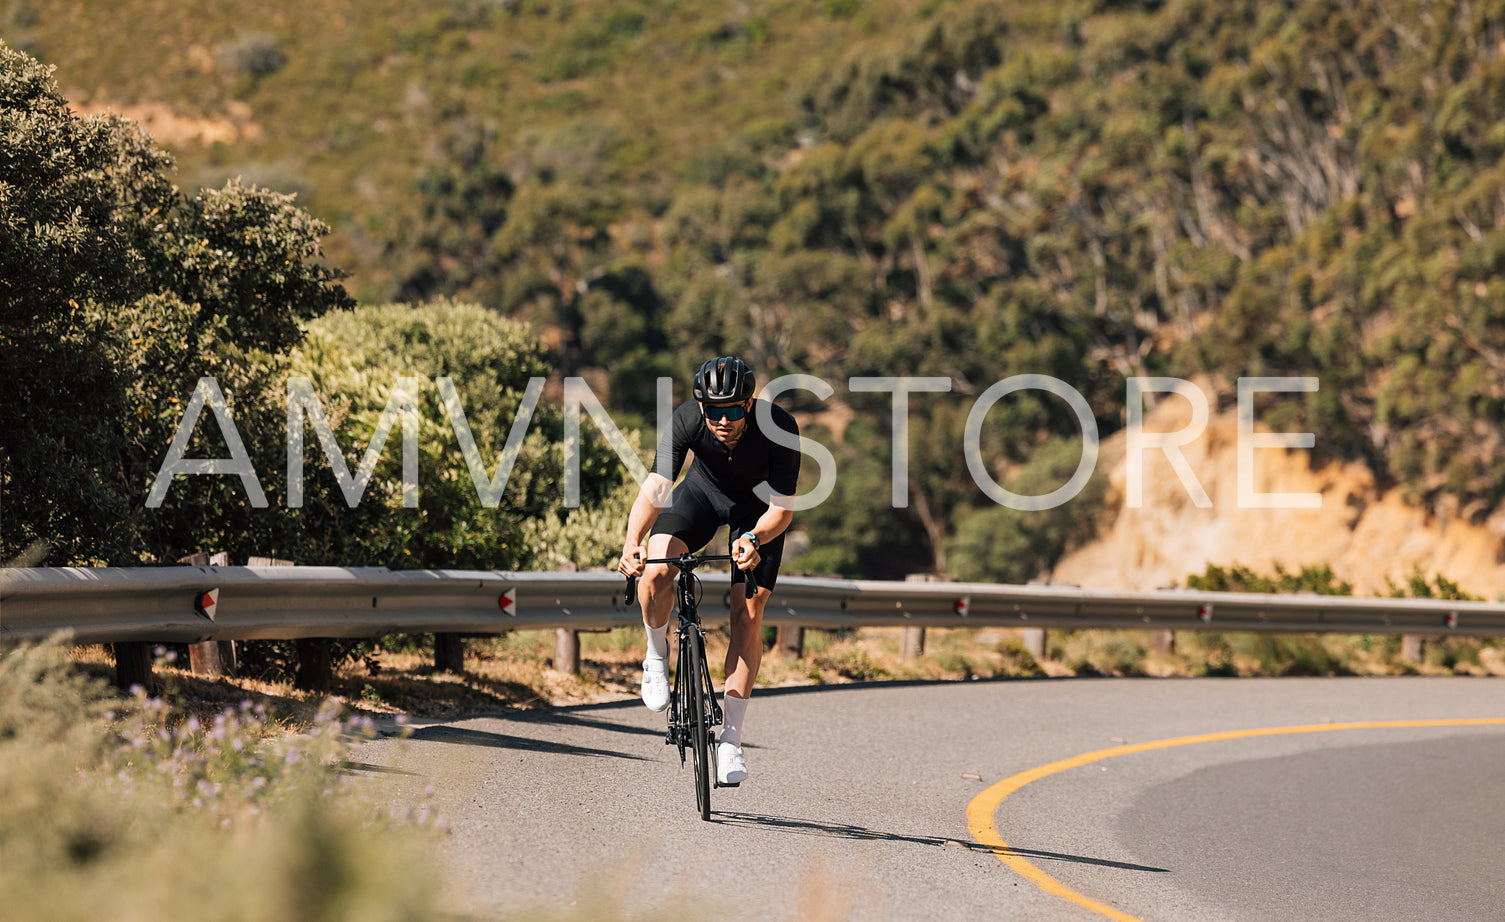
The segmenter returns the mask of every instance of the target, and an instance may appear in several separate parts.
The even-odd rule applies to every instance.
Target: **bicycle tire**
[[[689,724],[695,779],[697,806],[702,819],[708,821],[710,817],[710,742],[708,738],[708,705],[703,678],[705,673],[703,640],[697,628],[687,644],[690,661],[685,668],[688,705],[686,716]]]
[[[670,738],[677,746],[681,767],[686,763],[686,750],[690,740],[689,727],[690,711],[688,686],[685,680],[685,665],[688,661],[690,644],[682,631],[679,638],[679,655],[672,692],[669,718]]]

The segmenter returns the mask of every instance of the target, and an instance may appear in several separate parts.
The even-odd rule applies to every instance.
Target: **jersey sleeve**
[[[661,474],[672,482],[677,479],[682,469],[691,444],[700,423],[700,409],[694,401],[686,401],[676,409],[667,432],[662,433],[655,455],[651,471]],[[661,458],[666,466],[660,468]]]

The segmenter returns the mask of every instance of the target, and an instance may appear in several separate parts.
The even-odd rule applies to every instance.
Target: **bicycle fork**
[[[670,698],[670,718],[665,740],[665,745],[679,745],[681,749],[681,761],[684,757],[683,749],[693,744],[690,720],[695,719],[693,715],[682,713],[682,695],[681,682],[685,681],[684,664],[690,662],[685,650],[689,644],[696,642],[691,633],[693,624],[698,628],[698,622],[687,622],[681,625],[677,632],[679,653],[675,671],[674,683]],[[706,726],[707,736],[712,739],[716,737],[713,729],[724,722],[724,713],[715,692],[707,658],[702,654],[701,659],[702,675],[698,678],[704,681],[710,711]],[[702,638],[700,644],[703,652],[704,643]]]

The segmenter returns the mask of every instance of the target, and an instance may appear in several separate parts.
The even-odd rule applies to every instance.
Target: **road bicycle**
[[[687,552],[676,557],[644,560],[644,564],[668,564],[679,569],[675,579],[678,626],[676,630],[678,657],[668,713],[667,745],[677,745],[682,767],[686,760],[686,750],[690,751],[696,790],[696,801],[702,820],[710,820],[711,787],[738,787],[739,783],[721,784],[717,769],[717,742],[714,728],[723,722],[723,713],[716,696],[705,652],[704,635],[698,612],[702,584],[693,570],[706,563],[732,560],[731,555],[695,555]],[[625,608],[635,601],[637,579],[629,576],[623,602]],[[744,571],[748,597],[756,593],[757,587],[752,571]]]

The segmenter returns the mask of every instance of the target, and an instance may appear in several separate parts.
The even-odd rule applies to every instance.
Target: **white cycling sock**
[[[668,622],[656,628],[648,625],[645,619],[644,624],[647,634],[647,648],[646,659],[666,659],[668,655],[668,643],[667,639],[668,627]]]
[[[740,746],[746,711],[749,699],[734,696],[730,694],[724,693],[723,698],[723,727],[719,736],[719,742],[732,744]]]

